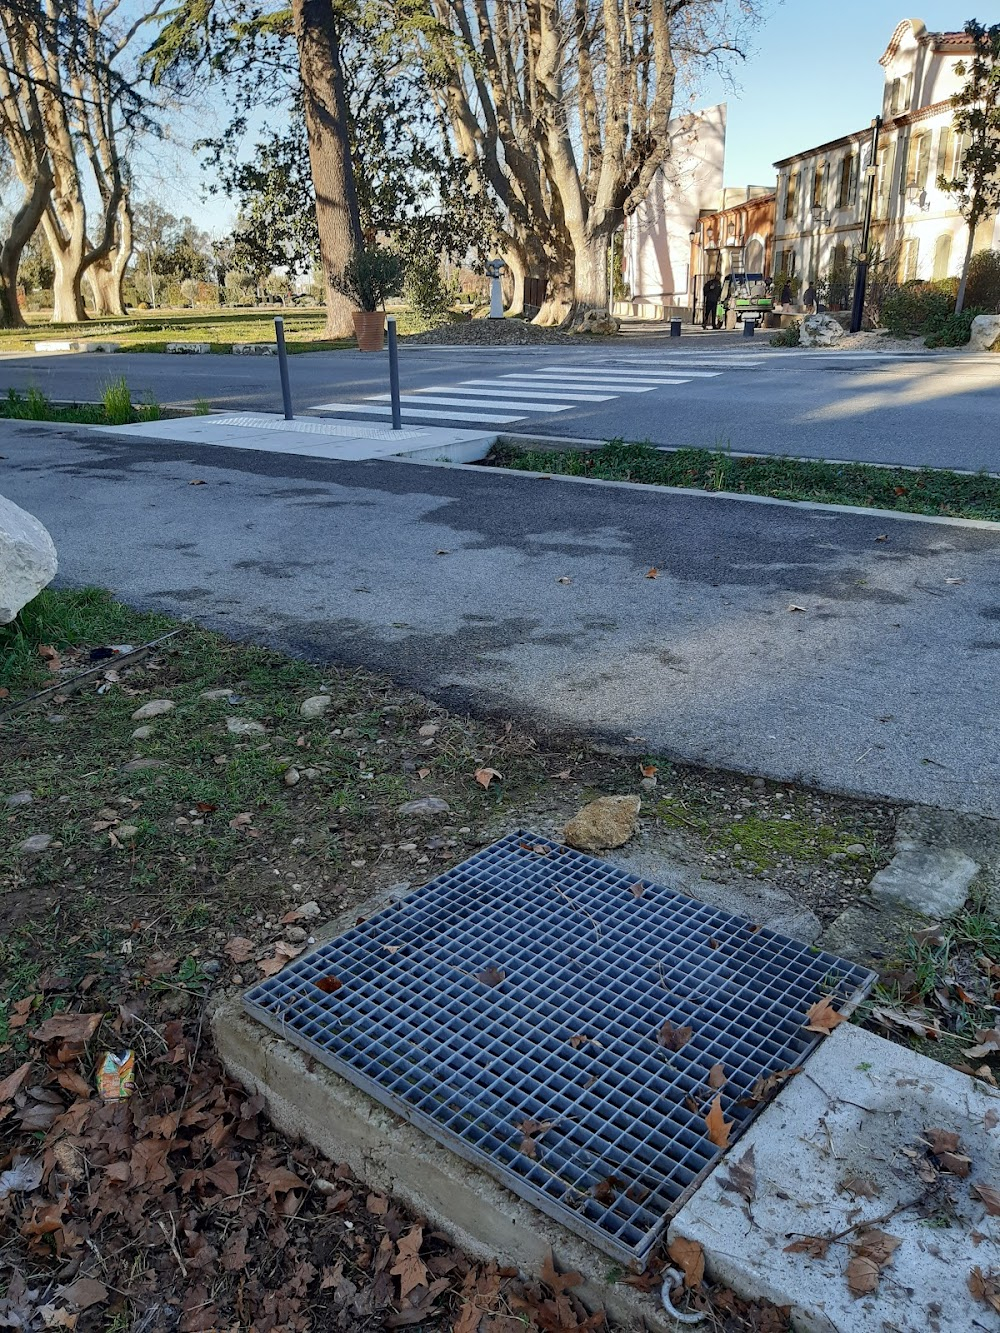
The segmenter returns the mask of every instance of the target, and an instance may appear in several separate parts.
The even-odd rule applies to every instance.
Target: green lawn
[[[44,313],[28,313],[29,328],[20,330],[0,330],[0,352],[33,350],[35,341],[78,338],[118,341],[124,349],[143,352],[162,352],[167,342],[182,341],[210,342],[213,352],[229,353],[235,342],[274,342],[274,316],[282,315],[285,322],[285,335],[290,353],[354,347],[354,339],[326,341],[322,338],[325,315],[323,308],[264,309],[203,308],[191,310],[159,310],[135,311],[123,318],[95,318],[81,324],[51,324]],[[422,332],[429,326],[427,321],[405,307],[395,311],[400,336]]]
[[[617,439],[600,449],[561,451],[523,448],[505,443],[495,446],[487,461],[495,466],[554,475],[565,475],[764,496],[783,499],[885,509],[932,515],[1000,521],[1000,478],[983,473],[969,475],[941,469],[904,469],[861,464],[803,461],[782,457],[746,457],[724,450],[685,448],[664,452],[646,444],[627,444]]]

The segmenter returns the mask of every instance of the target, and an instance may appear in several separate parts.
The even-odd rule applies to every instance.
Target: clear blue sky
[[[905,18],[922,19],[929,30],[960,30],[970,17],[988,24],[1000,21],[999,0],[875,0],[788,0],[772,4],[767,22],[757,31],[756,52],[734,70],[742,88],[733,95],[717,79],[705,91],[700,106],[723,100],[728,103],[725,185],[774,184],[773,162],[866,126],[881,108],[883,70],[878,62],[898,22]]]

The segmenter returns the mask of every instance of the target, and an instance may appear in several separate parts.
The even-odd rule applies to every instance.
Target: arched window
[[[750,273],[764,273],[764,244],[760,237],[755,235],[746,244],[744,251],[745,272]]]
[[[935,245],[933,268],[933,280],[941,281],[947,278],[949,274],[952,246],[952,238],[950,232],[939,235]]]

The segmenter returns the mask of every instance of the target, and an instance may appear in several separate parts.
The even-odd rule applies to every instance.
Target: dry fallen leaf
[[[794,1067],[787,1070],[776,1071],[767,1077],[758,1077],[746,1098],[740,1098],[740,1105],[755,1106],[771,1099],[783,1084],[801,1071],[801,1067]]]
[[[474,776],[475,780],[485,789],[488,789],[493,779],[502,780],[502,775],[497,770],[487,767],[476,769]]]
[[[827,996],[812,1005],[807,1012],[806,1019],[804,1026],[807,1031],[812,1031],[828,1035],[841,1023],[845,1021],[844,1017],[833,1009],[831,998]]]
[[[397,1246],[397,1256],[395,1265],[390,1269],[391,1274],[400,1277],[400,1298],[404,1299],[416,1287],[429,1285],[428,1271],[419,1257],[419,1251],[423,1241],[423,1229],[417,1225],[399,1239]]]
[[[784,1247],[783,1253],[801,1253],[806,1254],[811,1258],[824,1259],[832,1242],[827,1238],[811,1236],[806,1236]]]
[[[85,1014],[81,1013],[59,1013],[50,1017],[29,1035],[31,1040],[45,1042],[58,1039],[67,1042],[86,1043],[98,1028],[103,1017],[102,1013]]]
[[[38,655],[44,660],[48,668],[51,673],[59,673],[62,664],[60,656],[56,649],[51,645],[45,644],[39,644],[37,650]]]
[[[1000,1315],[1000,1273],[993,1271],[984,1273],[978,1266],[971,1270],[968,1280],[968,1288],[974,1299],[989,1305]]]
[[[871,1258],[862,1254],[855,1254],[848,1263],[846,1273],[848,1289],[855,1298],[870,1294],[877,1290],[879,1282],[879,1267]]]
[[[689,1289],[697,1287],[702,1281],[704,1276],[704,1253],[702,1247],[698,1242],[681,1237],[675,1237],[668,1246],[668,1255],[671,1260],[684,1275],[684,1286]]]
[[[202,486],[207,484],[204,480],[200,479],[194,479],[187,483],[191,486]]]
[[[888,534],[879,534],[874,540],[877,542],[888,542]]]
[[[863,1175],[850,1175],[838,1182],[836,1187],[839,1193],[847,1193],[856,1198],[874,1199],[880,1195],[878,1189],[872,1181]]]
[[[972,1195],[977,1198],[985,1205],[987,1213],[992,1216],[1000,1216],[1000,1189],[980,1183],[976,1183],[971,1188]]]
[[[0,1081],[0,1104],[11,1100],[18,1091],[25,1080],[32,1066],[32,1061],[26,1061],[5,1078]]]
[[[960,1137],[958,1133],[937,1128],[925,1128],[924,1133],[924,1140],[935,1155],[958,1151],[960,1144]]]
[[[62,1288],[57,1294],[79,1310],[84,1310],[94,1305],[106,1301],[108,1297],[108,1289],[101,1281],[88,1277],[82,1277],[77,1279],[68,1286]]]
[[[988,1055],[1000,1052],[1000,1028],[976,1030],[976,1037],[977,1045],[963,1051],[964,1055],[974,1059],[980,1059]]]
[[[336,993],[343,985],[342,981],[334,975],[331,974],[318,978],[313,984],[323,993],[330,994]]]
[[[254,955],[256,946],[253,941],[245,937],[234,936],[230,938],[224,946],[223,951],[232,962],[239,964],[249,961]]]
[[[530,1158],[535,1159],[537,1155],[537,1145],[536,1140],[550,1130],[558,1122],[552,1121],[539,1121],[527,1118],[514,1127],[523,1135],[519,1150],[522,1154]]]
[[[555,1270],[553,1256],[550,1249],[540,1271],[540,1278],[558,1296],[563,1295],[566,1291],[583,1283],[584,1279],[580,1273],[573,1271],[560,1274]]]
[[[491,987],[497,987],[505,980],[506,976],[505,972],[501,969],[492,966],[488,966],[478,973],[474,974],[475,979],[482,984]]]
[[[275,955],[271,958],[259,961],[257,965],[262,974],[269,977],[276,974],[289,961],[303,952],[304,946],[297,946],[280,940],[276,946]]]
[[[424,767],[417,770],[417,775],[420,780],[426,779],[429,775],[431,771],[429,768]]]
[[[708,1076],[708,1084],[713,1089],[722,1089],[725,1085],[727,1081],[724,1065],[720,1062],[712,1066]]]
[[[655,579],[659,577],[659,571],[657,567],[651,567],[644,576],[648,579]]]
[[[657,1037],[657,1043],[672,1052],[679,1052],[683,1047],[694,1035],[693,1028],[689,1026],[675,1027],[667,1020],[662,1026]]]
[[[787,612],[805,612],[806,608],[798,604],[792,603],[787,608]]]
[[[734,1122],[725,1121],[721,1104],[721,1093],[718,1093],[713,1101],[707,1114],[704,1118],[708,1136],[711,1142],[724,1151],[728,1147],[730,1136]]]
[[[647,778],[655,778],[658,771],[658,765],[644,765],[640,764],[639,768],[642,777]]]
[[[755,1154],[753,1145],[735,1162],[729,1162],[728,1177],[721,1180],[722,1187],[733,1191],[741,1195],[747,1203],[752,1203],[755,1197],[756,1185]]]

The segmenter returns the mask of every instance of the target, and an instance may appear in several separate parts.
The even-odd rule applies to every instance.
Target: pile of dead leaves
[[[351,1333],[414,1326],[467,1333],[518,1333],[526,1327],[557,1333],[605,1328],[604,1315],[588,1313],[570,1290],[580,1279],[548,1266],[537,1283],[524,1284],[510,1271],[472,1262],[443,1235],[309,1148],[289,1144],[263,1118],[263,1102],[227,1078],[201,1039],[199,1021],[150,1023],[124,1007],[113,1019],[100,1013],[55,1015],[30,1032],[32,1056],[0,1082],[0,1112],[5,1148],[0,1158],[0,1233],[8,1238],[0,1254],[6,1271],[16,1273],[0,1303],[0,1328],[97,1330],[115,1325],[144,1333],[160,1330],[318,1329]],[[125,1100],[105,1100],[96,1092],[93,1067],[105,1044],[118,1051],[134,1042],[143,1036],[137,1091]]]

